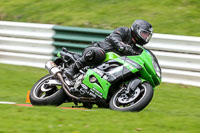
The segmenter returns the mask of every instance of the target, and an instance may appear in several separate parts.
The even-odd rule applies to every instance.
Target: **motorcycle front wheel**
[[[30,95],[30,100],[32,105],[45,105],[58,106],[65,102],[66,99],[67,101],[67,96],[65,92],[59,84],[59,81],[57,85],[56,86],[55,82],[58,80],[54,78],[53,75],[49,74],[42,78],[36,83],[34,85],[31,90]],[[55,85],[51,85],[51,83],[55,83],[54,84]]]
[[[153,96],[154,91],[153,90],[152,86],[148,83],[146,82],[137,86],[135,90],[132,91],[132,89],[128,94],[126,90],[127,89],[122,88],[117,91],[112,97],[109,103],[109,105],[110,109],[114,110],[123,111],[133,111],[137,112],[140,111],[146,107],[150,102]]]

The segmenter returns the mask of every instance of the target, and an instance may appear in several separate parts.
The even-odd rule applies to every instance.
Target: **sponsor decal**
[[[102,98],[103,94],[94,88],[92,88],[91,91],[93,93],[100,98]]]

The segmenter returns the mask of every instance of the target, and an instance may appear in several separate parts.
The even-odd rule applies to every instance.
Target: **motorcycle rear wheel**
[[[109,103],[109,105],[110,109],[114,110],[123,111],[133,111],[137,112],[140,111],[146,107],[150,102],[153,96],[154,91],[153,90],[152,86],[148,83],[146,82],[137,86],[137,87],[131,94],[127,94],[129,95],[128,97],[126,93],[125,95],[125,89],[123,88],[119,89],[112,97]]]
[[[47,88],[44,89],[49,89],[49,91],[45,91],[45,92],[41,89],[43,84],[46,84],[44,83],[51,79],[54,79],[53,75],[49,74],[47,75],[43,77],[37,82],[34,85],[31,90],[30,95],[30,100],[32,105],[41,105],[54,106],[58,106],[65,102],[65,101],[67,98],[67,96],[65,92],[61,87],[55,86]]]

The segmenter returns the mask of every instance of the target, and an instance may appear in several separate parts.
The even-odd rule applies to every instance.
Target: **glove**
[[[136,53],[130,45],[126,44],[125,44],[122,42],[121,41],[118,45],[118,50],[122,52],[123,54],[128,55],[132,55]]]
[[[126,45],[125,47],[124,45],[124,52],[123,50],[124,54],[129,55],[133,55],[135,53],[133,49],[130,45]]]

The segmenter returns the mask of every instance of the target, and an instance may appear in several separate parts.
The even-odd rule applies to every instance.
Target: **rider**
[[[120,27],[116,29],[107,37],[106,37],[104,41],[100,42],[98,42],[87,48],[85,48],[82,54],[82,57],[68,68],[65,69],[65,75],[72,79],[74,75],[78,72],[78,70],[88,65],[88,66],[92,65],[96,65],[102,62],[105,58],[105,53],[108,52],[114,52],[122,56],[125,55],[129,55],[136,54],[140,53],[140,48],[137,47],[136,44],[142,45],[142,46],[148,43],[151,38],[153,31],[152,25],[148,22],[144,20],[136,20],[132,25],[130,28],[126,27]]]

